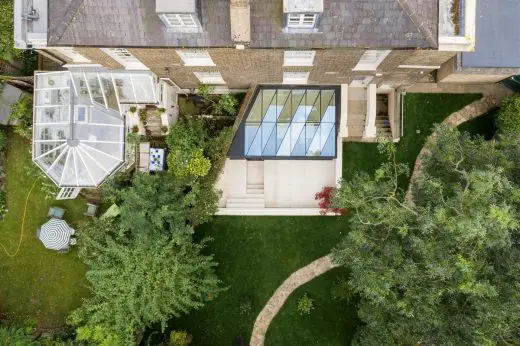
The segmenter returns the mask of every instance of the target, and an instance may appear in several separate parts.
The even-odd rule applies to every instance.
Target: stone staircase
[[[238,196],[229,196],[226,201],[226,208],[265,208],[264,183],[264,165],[263,161],[247,161],[247,173],[245,194]]]
[[[246,193],[244,196],[236,197],[228,197],[226,203],[226,208],[265,208],[264,188],[264,184],[250,184],[248,183],[246,187]]]
[[[392,136],[390,120],[388,115],[386,114],[376,115],[376,122],[377,136],[379,137],[388,136]]]

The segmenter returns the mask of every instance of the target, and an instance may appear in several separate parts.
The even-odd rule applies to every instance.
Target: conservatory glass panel
[[[307,89],[303,88],[281,89],[265,87],[259,90],[251,108],[246,117],[244,136],[244,157],[308,157],[312,156],[335,157],[336,153],[336,122],[338,109],[335,104],[336,89],[329,87]]]

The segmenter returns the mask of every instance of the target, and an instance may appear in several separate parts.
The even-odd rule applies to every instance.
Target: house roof
[[[520,68],[520,62],[518,57],[520,52],[520,27],[516,25],[520,12],[520,2],[517,0],[488,0],[477,2],[475,52],[466,52],[462,54],[462,67],[488,67],[511,68]]]
[[[438,7],[438,0],[325,0],[318,33],[282,33],[282,2],[278,0],[250,0],[251,16],[251,47],[256,48],[268,47],[315,48],[342,47],[405,48],[437,48]],[[200,33],[177,33],[166,28],[156,14],[155,1],[123,0],[49,0],[49,15],[48,42],[50,46],[102,46],[135,47],[141,46],[156,47],[233,47],[234,43],[231,39],[229,0],[200,0],[201,10],[201,20],[204,30]]]

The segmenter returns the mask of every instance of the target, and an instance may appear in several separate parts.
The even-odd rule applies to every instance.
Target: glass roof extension
[[[336,156],[336,120],[339,109],[336,105],[336,89],[332,87],[304,88],[279,88],[261,87],[258,91],[255,99],[246,117],[244,128],[244,157],[275,157],[279,158],[286,157],[314,157],[331,158]]]
[[[153,74],[148,71],[90,71],[67,71],[35,73],[35,86],[33,132],[33,161],[60,187],[96,187],[121,166],[124,161],[125,139],[125,118],[120,112],[121,103],[142,103],[157,104]]]

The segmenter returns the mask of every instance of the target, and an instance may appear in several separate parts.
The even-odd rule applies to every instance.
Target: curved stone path
[[[497,89],[497,92],[490,94],[485,94],[481,99],[477,100],[448,116],[442,123],[443,124],[452,127],[456,127],[466,122],[486,113],[492,109],[500,106],[503,98],[511,95],[511,91]],[[427,149],[429,143],[436,140],[439,136],[439,132],[433,132],[427,139],[424,145],[416,159],[405,198],[406,203],[413,203],[413,183],[422,170],[422,165],[424,158],[428,157],[430,153],[429,149]]]
[[[338,265],[332,262],[331,256],[330,254],[316,260],[291,274],[277,289],[271,297],[258,316],[254,324],[250,342],[250,346],[263,346],[264,344],[266,332],[271,322],[278,313],[291,293],[300,286],[310,281],[320,275],[338,266]]]

